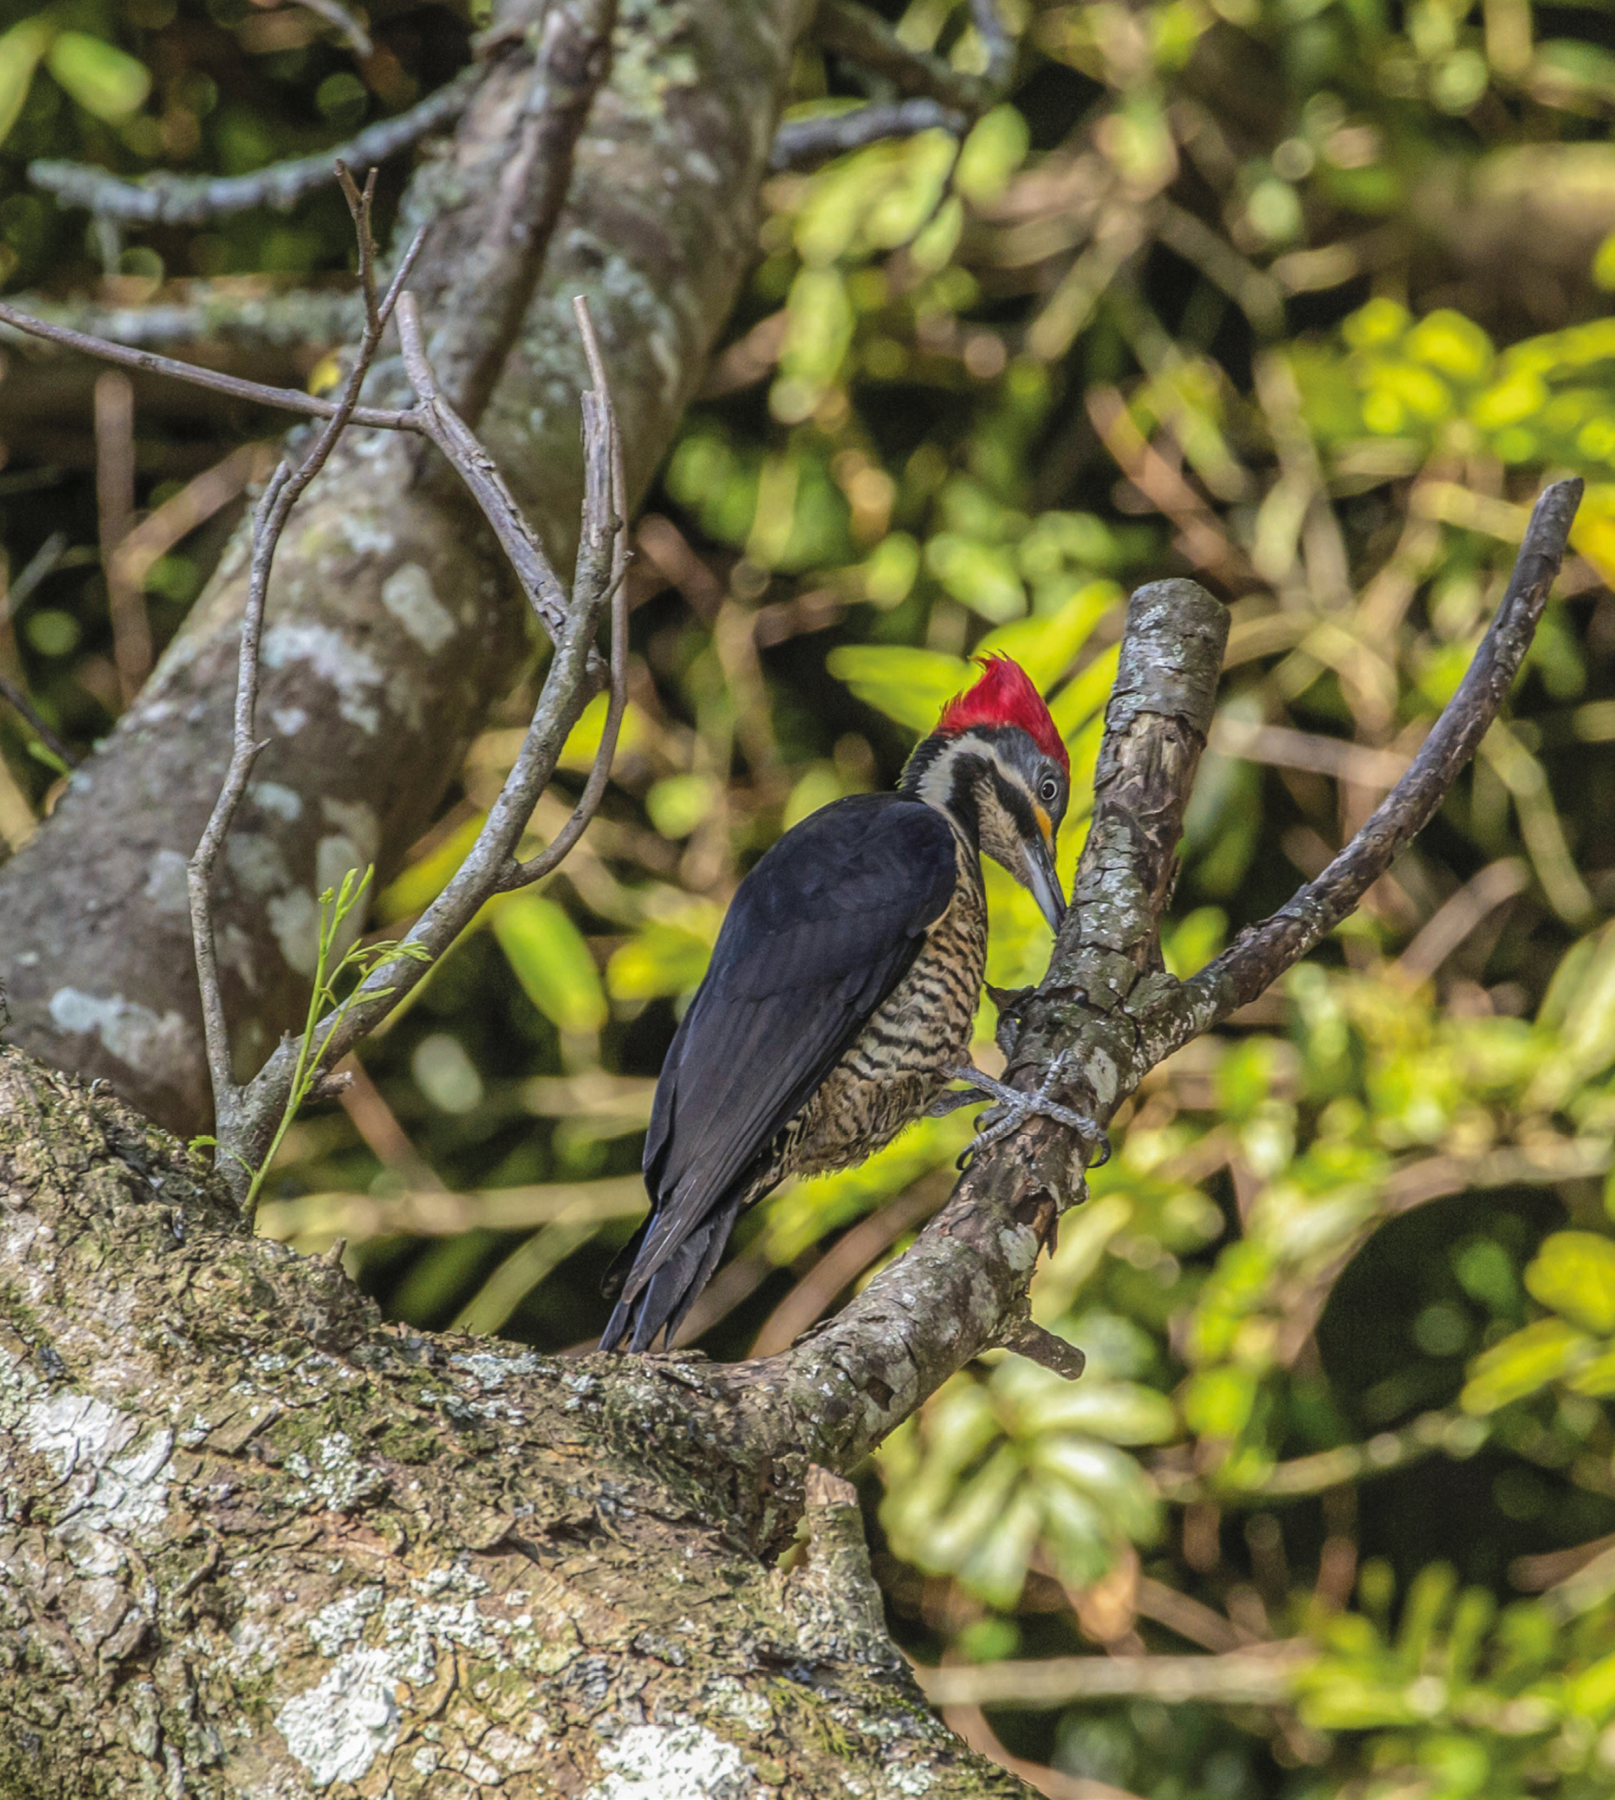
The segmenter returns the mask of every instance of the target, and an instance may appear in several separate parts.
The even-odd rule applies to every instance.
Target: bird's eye
[[[1059,793],[1059,784],[1053,776],[1045,776],[1040,786],[1039,792],[1042,800],[1047,804],[1052,804],[1057,800]]]

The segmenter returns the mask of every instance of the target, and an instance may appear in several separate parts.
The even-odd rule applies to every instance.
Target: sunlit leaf
[[[499,902],[492,910],[493,931],[521,986],[538,1010],[563,1032],[595,1032],[605,1024],[609,1011],[601,978],[584,939],[562,906],[545,896],[518,892]]]
[[[78,104],[99,118],[113,123],[128,117],[144,103],[151,88],[151,74],[144,64],[99,38],[77,31],[63,30],[53,39],[45,58],[51,74]]]

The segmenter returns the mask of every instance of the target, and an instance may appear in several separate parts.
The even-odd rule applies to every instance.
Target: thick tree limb
[[[29,180],[64,205],[83,207],[102,218],[140,225],[198,225],[262,206],[288,212],[306,196],[332,184],[336,162],[363,168],[383,162],[460,117],[485,69],[473,65],[406,111],[367,127],[346,144],[309,156],[275,163],[247,175],[228,177],[190,177],[159,173],[132,182],[90,165],[42,159],[28,165]]]
[[[1182,985],[1160,970],[1156,928],[1169,895],[1182,815],[1209,722],[1226,632],[1226,612],[1193,582],[1164,582],[1138,592],[1131,604],[1096,780],[1095,810],[1069,913],[1042,985],[1009,1010],[1009,1080],[1030,1089],[1062,1050],[1072,1053],[1056,1096],[1103,1124],[1157,1062],[1249,1001],[1316,945],[1354,906],[1434,813],[1500,708],[1523,659],[1564,552],[1583,484],[1569,480],[1549,487],[1538,501],[1504,600],[1466,676],[1404,776],[1353,842],[1287,906]],[[1083,1191],[1080,1146],[1061,1126],[1036,1119],[974,1164],[909,1253],[881,1274],[838,1316],[786,1354],[732,1367],[714,1378],[753,1428],[831,1468],[849,1468],[957,1368],[1017,1330],[1032,1269],[1060,1213]]]
[[[266,622],[262,713],[280,735],[258,764],[218,879],[221,968],[239,1069],[246,1076],[306,1008],[308,955],[321,889],[373,861],[383,882],[429,820],[462,751],[520,659],[523,622],[492,538],[423,444],[399,434],[349,433],[305,498],[277,557]],[[660,460],[754,253],[758,187],[806,0],[622,0],[619,40],[636,46],[632,65],[603,85],[574,159],[573,186],[541,280],[478,433],[563,574],[572,567],[583,479],[575,420],[586,373],[570,303],[585,293],[611,365],[630,496]],[[25,849],[0,869],[0,943],[16,1038],[50,1059],[106,1078],[187,1133],[207,1129],[210,1110],[182,873],[209,814],[228,758],[237,640],[251,550],[243,532],[139,699]],[[494,56],[446,154],[421,162],[404,204],[404,231],[432,226],[412,284],[429,325],[454,308],[494,303],[472,283],[468,239],[495,227],[499,192],[542,77],[525,51]],[[402,366],[380,362],[365,402],[410,411]],[[495,22],[522,32],[542,14],[533,0],[502,0]]]
[[[835,1480],[816,1480],[806,1513],[726,1432],[702,1395],[624,1359],[588,1366],[491,1341],[390,1327],[329,1262],[253,1237],[201,1163],[121,1105],[0,1046],[0,1745],[0,1793],[114,1800],[147,1793],[200,1800],[443,1799],[463,1794],[826,1797],[859,1785],[871,1796],[1014,1800],[1025,1788],[968,1752],[930,1713],[886,1633],[857,1508]],[[800,1513],[804,1524],[787,1567],[779,1559]]]

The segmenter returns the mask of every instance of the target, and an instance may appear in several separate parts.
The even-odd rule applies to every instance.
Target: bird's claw
[[[991,1097],[995,1102],[982,1129],[961,1154],[956,1165],[962,1169],[980,1153],[1021,1128],[1033,1116],[1047,1117],[1070,1128],[1093,1151],[1085,1157],[1086,1167],[1097,1168],[1110,1159],[1111,1145],[1105,1131],[1093,1120],[1053,1100],[1050,1095],[1070,1056],[1064,1051],[1049,1064],[1037,1089],[1030,1093],[1011,1087],[968,1065],[953,1071],[951,1078],[969,1082],[969,1088],[957,1094],[945,1094],[930,1109],[933,1116],[943,1116],[961,1106]]]

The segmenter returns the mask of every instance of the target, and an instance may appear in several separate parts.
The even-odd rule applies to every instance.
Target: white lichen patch
[[[343,1654],[317,1685],[285,1703],[273,1720],[291,1755],[307,1769],[314,1786],[325,1787],[336,1781],[356,1781],[362,1778],[379,1755],[390,1749],[398,1731],[399,1708],[393,1692],[402,1674],[391,1651],[365,1647]]]
[[[225,855],[232,874],[245,892],[256,899],[289,886],[290,878],[280,847],[272,838],[259,833],[235,832],[226,840]]]
[[[694,1721],[681,1720],[669,1725],[652,1724],[632,1726],[597,1751],[599,1762],[608,1772],[604,1780],[589,1788],[582,1800],[675,1800],[744,1800],[757,1792],[757,1786],[738,1749]]]
[[[455,634],[456,622],[439,600],[426,570],[417,562],[402,563],[381,586],[381,601],[414,640],[429,654],[435,653]]]
[[[372,736],[380,727],[380,712],[371,695],[383,684],[383,672],[369,652],[351,642],[336,629],[311,621],[287,620],[273,626],[263,640],[262,662],[274,670],[293,662],[302,662],[337,691],[340,716]]]
[[[360,511],[343,516],[337,526],[351,550],[358,554],[385,556],[393,550],[395,541],[392,531],[378,523],[376,519]]]
[[[306,889],[295,888],[272,896],[265,902],[265,912],[272,933],[286,963],[299,974],[312,978],[316,970],[318,958],[319,907],[314,895]]]
[[[382,1607],[384,1595],[380,1586],[371,1585],[358,1588],[327,1604],[306,1624],[308,1635],[323,1655],[334,1658],[349,1644],[362,1636],[366,1621]]]
[[[151,1433],[137,1443],[140,1421],[98,1399],[71,1391],[36,1399],[23,1413],[20,1433],[33,1451],[40,1454],[62,1482],[71,1484],[71,1494],[60,1515],[59,1526],[87,1532],[147,1531],[162,1524],[167,1515],[168,1463],[174,1447],[174,1434],[166,1428]]]
[[[261,810],[287,822],[294,822],[301,817],[304,802],[296,790],[284,784],[262,779],[249,785],[248,796]]]
[[[157,1074],[183,1061],[189,1049],[189,1029],[178,1012],[158,1013],[119,994],[100,996],[66,985],[52,995],[49,1005],[50,1018],[59,1031],[97,1035],[107,1051],[127,1064],[149,1074]]]
[[[143,891],[144,896],[158,913],[183,914],[188,910],[187,859],[178,850],[163,848],[155,852],[149,861]]]
[[[308,722],[309,716],[305,709],[295,705],[288,705],[272,709],[270,715],[277,732],[284,736],[295,736]]]
[[[531,1352],[524,1351],[515,1354],[503,1355],[492,1352],[480,1352],[454,1355],[450,1360],[453,1365],[467,1370],[479,1380],[484,1388],[498,1389],[508,1377],[536,1373],[541,1366],[539,1358]]]
[[[309,1478],[310,1490],[332,1510],[345,1510],[357,1499],[383,1484],[378,1472],[360,1463],[346,1434],[338,1432],[322,1438],[316,1446],[317,1463]]]
[[[719,1676],[705,1684],[704,1694],[714,1710],[734,1719],[752,1733],[764,1733],[771,1729],[774,1722],[773,1709],[763,1696],[749,1691],[735,1677]]]
[[[325,797],[320,802],[321,816],[357,847],[363,864],[375,861],[381,835],[379,820],[373,808],[364,802]]]

